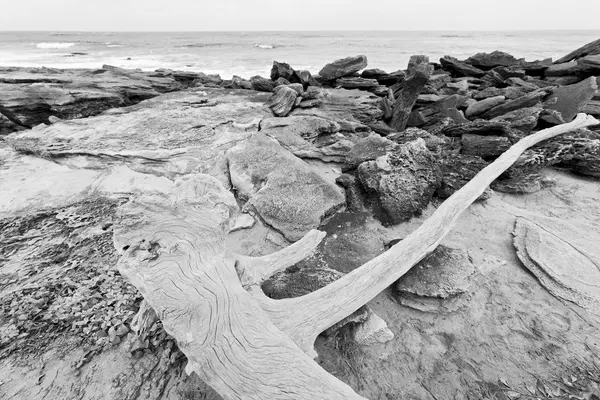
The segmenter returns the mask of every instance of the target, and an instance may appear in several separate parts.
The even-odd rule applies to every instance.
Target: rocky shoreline
[[[163,70],[148,72],[105,66],[95,71],[0,67],[0,263],[2,307],[0,317],[0,391],[7,398],[42,398],[48,395],[64,398],[181,399],[219,398],[195,376],[184,377],[185,358],[151,313],[139,313],[142,297],[114,268],[123,250],[113,244],[113,226],[119,207],[135,195],[156,190],[168,192],[176,179],[194,174],[209,174],[235,195],[241,214],[227,241],[240,255],[263,256],[298,241],[314,228],[328,233],[312,256],[266,281],[262,290],[275,299],[300,296],[327,285],[383,252],[516,142],[538,130],[570,122],[580,111],[600,118],[600,39],[558,60],[525,61],[499,51],[458,60],[447,55],[434,64],[425,56],[414,56],[405,70],[390,72],[368,68],[367,57],[360,55],[334,61],[315,75],[275,60],[269,77],[223,79],[217,75]],[[368,398],[534,398],[563,398],[593,391],[600,369],[599,323],[587,300],[566,304],[555,295],[584,289],[558,277],[558,289],[542,278],[524,243],[518,242],[519,257],[507,238],[515,224],[509,204],[571,220],[600,222],[594,190],[600,177],[600,135],[598,126],[562,135],[531,148],[484,193],[477,208],[491,223],[470,215],[455,238],[439,248],[376,300],[326,332],[317,344],[322,366]],[[552,208],[543,199],[568,184],[577,195],[562,198],[568,209]],[[483,224],[500,241],[493,244],[475,224]],[[519,259],[539,278],[540,284],[519,264]],[[376,374],[387,363],[391,372]],[[108,373],[107,363],[120,366]]]

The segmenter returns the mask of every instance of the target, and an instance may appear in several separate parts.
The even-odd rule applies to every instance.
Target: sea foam
[[[36,44],[36,47],[42,49],[62,49],[69,48],[75,46],[75,43],[57,42],[42,42]]]

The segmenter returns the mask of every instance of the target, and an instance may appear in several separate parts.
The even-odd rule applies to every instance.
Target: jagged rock
[[[151,73],[106,66],[99,70],[62,70],[46,68],[0,68],[0,114],[4,115],[3,121],[8,120],[12,123],[2,122],[0,128],[7,131],[15,125],[29,128],[44,123],[49,123],[48,117],[55,116],[64,119],[82,118],[99,114],[107,109],[135,104],[143,100],[158,96],[162,93],[179,90],[191,86],[192,82],[186,80],[185,85],[171,76],[165,77],[155,76]]]
[[[578,59],[577,63],[580,75],[600,75],[600,54],[598,55],[591,55]]]
[[[231,82],[231,87],[235,89],[242,89],[251,90],[252,86],[251,82],[250,81],[245,79],[238,76],[233,76]]]
[[[274,81],[276,85],[275,87],[282,86],[287,86],[291,84],[287,79],[280,77],[278,79]]]
[[[298,92],[292,88],[285,86],[287,87],[281,87],[277,91],[269,100],[267,104],[271,109],[275,115],[279,117],[283,117],[287,116],[293,107],[298,96]]]
[[[435,157],[426,147],[425,143],[421,138],[412,142],[399,146],[398,149],[372,161],[362,163],[358,169],[358,176],[364,188],[376,197],[384,214],[378,217],[385,223],[396,224],[408,220],[422,211],[429,203],[433,194],[441,181],[441,173],[439,164]]]
[[[547,58],[547,59],[528,62],[529,61],[521,61],[521,67],[525,70],[526,74],[530,75],[534,75],[538,76],[543,75],[544,71],[550,66],[551,66],[553,62],[552,58]]]
[[[465,62],[470,64],[478,68],[485,70],[491,69],[500,66],[505,67],[516,66],[520,65],[522,60],[518,60],[513,56],[507,53],[498,50],[490,53],[479,53],[466,59]]]
[[[462,148],[462,154],[482,157],[483,158],[494,157],[498,156],[510,148],[511,143],[507,137],[488,135],[486,136],[470,134],[463,135],[461,140]]]
[[[357,141],[352,148],[346,155],[342,170],[347,171],[356,168],[365,161],[371,161],[383,156],[397,147],[396,143],[375,133],[373,133],[368,136]]]
[[[412,127],[400,132],[396,132],[389,135],[385,138],[399,144],[404,144],[420,138],[424,140],[427,148],[434,153],[439,153],[442,149],[448,145],[447,141],[442,137],[437,136],[425,130]]]
[[[304,100],[321,99],[323,98],[323,94],[320,89],[311,86],[306,89],[302,95]]]
[[[345,273],[323,266],[307,266],[301,263],[271,277],[263,283],[262,288],[266,295],[274,299],[292,298],[302,296],[324,287],[342,277]],[[333,336],[340,330],[350,324],[355,325],[353,337],[357,343],[364,346],[385,343],[393,339],[393,334],[382,319],[373,312],[369,306],[363,306],[354,313],[323,332],[327,336]]]
[[[450,137],[460,137],[466,134],[484,135],[507,136],[510,131],[510,127],[508,123],[503,121],[495,121],[478,120],[449,126],[441,130],[441,134]]]
[[[503,96],[497,96],[491,97],[479,101],[469,106],[465,112],[465,117],[470,118],[480,115],[501,104],[507,99]]]
[[[591,77],[581,82],[573,85],[558,87],[546,101],[546,107],[547,109],[559,111],[566,122],[571,122],[575,117],[592,98],[597,91],[598,87],[595,77]]]
[[[547,68],[543,74],[547,77],[558,76],[562,76],[575,75],[578,73],[579,69],[577,62],[567,62],[569,63],[555,64]]]
[[[507,170],[503,175],[505,177],[515,177],[532,172],[536,172],[545,167],[558,164],[563,164],[566,166],[573,166],[576,172],[587,175],[597,176],[598,167],[597,164],[600,152],[600,133],[585,129],[580,129],[543,142],[529,149],[522,154],[512,167]]]
[[[540,115],[539,120],[544,122],[549,125],[556,125],[563,124],[566,122],[563,117],[561,113],[559,111],[550,109],[544,109]]]
[[[392,86],[404,80],[405,76],[405,72],[401,70],[390,73],[384,71],[379,69],[367,69],[362,72],[361,77],[368,79],[376,79],[379,84],[387,86]]]
[[[600,39],[589,43],[577,49],[563,57],[555,61],[555,64],[565,63],[574,60],[590,55],[596,55],[600,54]]]
[[[283,62],[274,61],[273,64],[270,75],[271,81],[277,81],[280,77],[292,83],[298,83],[299,81],[296,75],[296,71],[288,64]]]
[[[305,100],[303,97],[303,99],[298,106],[300,108],[310,108],[317,107],[323,104],[323,100],[321,99],[315,99]]]
[[[461,154],[450,154],[441,159],[441,164],[442,178],[440,186],[436,191],[436,195],[441,198],[447,198],[460,189],[480,172],[484,168],[490,164],[478,156],[473,156]]]
[[[451,118],[456,123],[469,122],[458,108],[463,106],[467,99],[465,96],[457,95],[451,95],[440,100],[426,107],[411,112],[407,125],[411,127],[429,127],[437,123],[441,120],[447,117]]]
[[[298,83],[294,83],[292,84],[276,86],[273,90],[274,93],[277,93],[284,87],[292,89],[299,95],[297,96],[304,96],[304,90],[302,85]]]
[[[423,56],[412,56],[409,63],[409,72],[405,80],[403,81],[402,88],[396,97],[396,101],[393,110],[393,116],[390,122],[390,126],[397,131],[401,131],[405,129],[408,123],[413,108],[420,93],[429,79],[431,73],[431,69],[428,58]]]
[[[514,87],[499,88],[491,87],[485,89],[474,95],[474,99],[478,100],[482,100],[488,98],[498,96],[503,96],[509,100],[513,100],[520,97],[526,93],[522,89]]]
[[[545,80],[552,85],[561,86],[571,85],[579,82],[583,80],[581,77],[577,76],[563,76],[559,77],[546,77]]]
[[[243,211],[258,214],[264,222],[283,234],[289,241],[297,241],[312,229],[317,228],[323,219],[342,207],[345,203],[344,195],[335,184],[327,182],[312,170],[310,166],[283,148],[274,140],[259,132],[247,140],[238,144],[226,152],[229,168],[231,182],[240,198],[246,200]]]
[[[537,192],[545,188],[554,186],[556,182],[554,180],[550,179],[539,173],[535,172],[536,173],[527,173],[515,176],[505,179],[496,180],[491,186],[492,189],[499,192],[518,194],[528,194]]]
[[[293,116],[282,118],[264,118],[261,123],[261,132],[276,140],[286,149],[298,157],[320,159],[326,162],[343,162],[353,146],[360,140],[362,134],[340,133],[341,128],[339,124],[323,118],[311,116]]]
[[[438,311],[438,307],[428,308],[427,304],[432,300],[438,302],[455,298],[468,292],[471,286],[473,278],[477,271],[465,250],[454,249],[440,244],[436,250],[421,261],[399,280],[395,286],[401,303],[410,307],[423,311]],[[426,303],[419,305],[422,301]]]
[[[485,82],[489,85],[498,87],[502,87],[506,86],[505,79],[500,73],[494,70],[491,70],[486,72],[482,79]]]
[[[514,100],[508,101],[497,106],[486,112],[482,116],[487,119],[491,119],[505,114],[509,112],[523,108],[535,106],[537,104],[546,97],[550,90],[544,89],[539,89],[537,90],[526,94]]]
[[[201,72],[198,72],[196,77],[193,83],[194,86],[201,85],[218,85],[222,84],[223,80],[218,74],[205,74]]]
[[[525,81],[520,78],[513,77],[512,78],[508,78],[505,82],[509,85],[511,86],[515,86],[520,88],[525,92],[531,92],[536,90],[540,88],[540,87],[532,83]],[[544,85],[547,86],[547,82],[544,82]]]
[[[508,67],[499,66],[492,69],[496,72],[503,78],[507,80],[510,78],[514,78],[527,79],[528,77],[524,69],[513,67],[510,68]]]
[[[323,104],[317,108],[303,109],[296,109],[292,111],[292,115],[310,115],[325,118],[336,122],[340,124],[342,131],[355,131],[370,132],[368,125],[381,121],[383,113],[379,105],[380,98],[369,93],[357,90],[335,89],[321,89]]]
[[[492,119],[491,122],[508,123],[511,128],[517,129],[527,133],[533,130],[537,126],[540,115],[544,108],[540,105],[535,105],[537,106],[521,108],[507,113]]]
[[[556,296],[564,300],[573,302],[591,311],[596,316],[600,315],[600,273],[597,266],[600,262],[600,255],[597,244],[600,239],[600,233],[596,225],[589,223],[581,223],[576,226],[558,218],[543,217],[538,215],[518,217],[514,232],[514,244],[519,258],[528,269],[533,273],[543,286]]]
[[[354,89],[367,90],[373,89],[379,86],[378,80],[373,79],[368,79],[356,77],[347,77],[343,78],[336,79],[336,86],[340,86],[346,89]],[[386,90],[387,93],[387,87]]]
[[[337,60],[332,63],[326,65],[318,74],[325,80],[332,80],[350,75],[363,69],[367,66],[367,57],[364,55],[357,55],[359,56],[349,57]]]
[[[273,92],[273,90],[276,86],[277,84],[271,80],[264,78],[260,76],[254,76],[250,78],[251,87],[253,91],[254,90],[266,92]]]
[[[414,55],[410,57],[409,62],[407,66],[406,72],[406,76],[414,75],[415,73],[423,67],[423,65],[427,65],[427,70],[428,68],[430,77],[433,72],[434,68],[429,61],[429,57],[425,55]]]
[[[305,89],[309,87],[317,87],[321,86],[312,75],[308,70],[298,70],[300,71],[296,71],[296,75],[299,81],[299,83],[301,83]]]
[[[449,56],[445,56],[440,59],[440,62],[444,70],[451,72],[452,76],[459,77],[463,76],[468,77],[470,76],[475,77],[481,77],[485,75],[485,72],[480,69],[459,60],[453,57]]]
[[[598,116],[600,115],[600,100],[590,100],[581,110],[581,112],[593,115]]]

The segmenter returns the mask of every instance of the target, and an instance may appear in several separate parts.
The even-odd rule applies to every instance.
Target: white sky
[[[275,0],[0,0],[0,11],[0,30],[103,31],[233,31],[306,30],[520,30],[600,29],[600,0],[572,0],[568,2],[555,0]]]

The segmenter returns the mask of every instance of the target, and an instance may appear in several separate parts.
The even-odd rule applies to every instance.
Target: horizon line
[[[550,31],[555,32],[559,31],[580,32],[587,31],[596,32],[600,32],[600,29],[563,28],[565,29],[471,29],[418,29],[392,30],[388,29],[380,30],[349,30],[345,29],[335,30],[320,30],[316,29],[302,30],[285,29],[285,30],[270,29],[266,30],[256,30],[252,29],[246,30],[157,30],[74,30],[70,29],[64,30],[27,30],[23,29],[15,30],[6,30],[0,29],[0,33],[15,32],[37,32],[41,33],[52,32],[87,33],[219,33],[242,32],[253,32],[257,33],[268,32],[546,32]]]

